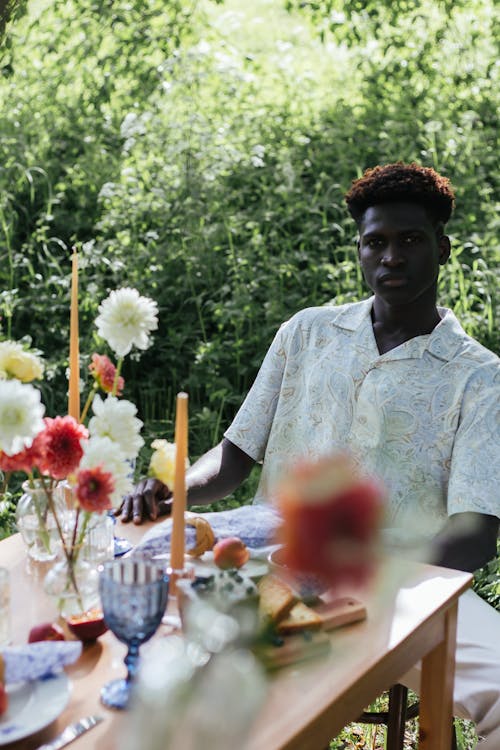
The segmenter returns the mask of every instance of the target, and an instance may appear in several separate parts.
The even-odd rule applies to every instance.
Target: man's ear
[[[439,256],[439,264],[444,265],[448,260],[450,256],[451,248],[451,243],[449,237],[443,234],[438,240]]]

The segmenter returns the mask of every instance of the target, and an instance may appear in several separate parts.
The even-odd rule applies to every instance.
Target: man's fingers
[[[132,510],[132,495],[128,495],[123,498],[122,504],[119,509],[115,511],[115,515],[121,514],[121,521],[124,523],[130,522],[132,514],[131,512]]]
[[[137,491],[132,497],[132,520],[135,525],[141,525],[143,518],[143,495],[137,493]]]
[[[171,493],[168,487],[159,480],[152,478],[140,480],[132,493],[124,497],[121,506],[115,513],[121,515],[122,522],[126,523],[133,519],[135,525],[140,525],[146,516],[155,521],[159,515],[167,515],[170,511],[171,500],[169,498]]]
[[[156,491],[158,491],[158,480],[151,478],[146,481],[143,490],[144,506],[146,512],[151,520],[155,521],[158,515]]]

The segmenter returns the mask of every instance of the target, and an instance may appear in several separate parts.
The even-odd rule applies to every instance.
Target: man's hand
[[[219,500],[234,491],[250,473],[256,461],[224,437],[221,442],[198,459],[187,471],[186,478],[187,499],[189,504],[203,505]],[[158,479],[142,479],[135,487],[132,493],[126,496],[115,515],[120,515],[122,522],[132,521],[139,526],[146,517],[154,521],[160,516],[170,514],[172,503],[172,491]]]
[[[121,507],[115,513],[121,516],[121,521],[126,523],[132,520],[135,525],[141,524],[145,517],[154,521],[160,516],[170,514],[172,503],[172,494],[169,488],[158,479],[150,478],[140,480],[131,494],[124,497]]]

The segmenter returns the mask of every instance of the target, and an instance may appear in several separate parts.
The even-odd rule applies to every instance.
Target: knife
[[[77,722],[71,724],[59,735],[53,740],[46,744],[41,745],[37,750],[59,750],[95,726],[103,720],[104,717],[97,715],[87,717],[83,718]]]

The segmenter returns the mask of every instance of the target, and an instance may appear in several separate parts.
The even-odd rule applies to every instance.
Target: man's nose
[[[380,262],[387,267],[399,267],[405,263],[405,259],[404,254],[398,244],[399,243],[391,243],[386,246]]]

